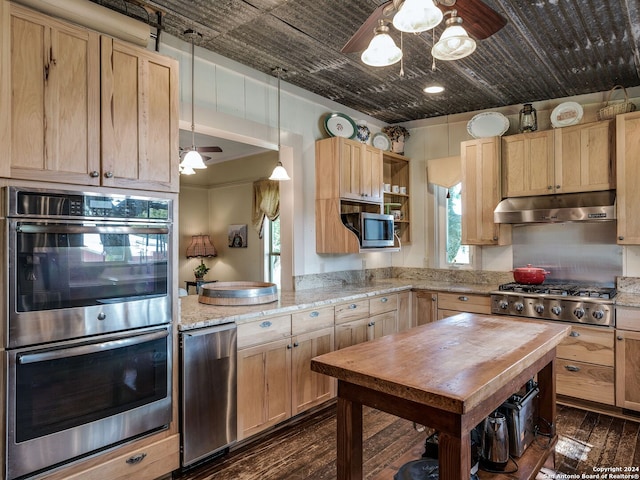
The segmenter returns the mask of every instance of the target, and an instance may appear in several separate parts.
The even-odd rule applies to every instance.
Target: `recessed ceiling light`
[[[444,91],[445,90],[443,86],[439,85],[431,85],[424,88],[424,92],[432,94],[440,93]]]

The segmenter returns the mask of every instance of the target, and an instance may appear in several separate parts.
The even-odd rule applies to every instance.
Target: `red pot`
[[[542,268],[532,267],[530,263],[525,267],[517,268],[513,270],[513,274],[514,280],[518,283],[535,285],[543,283],[546,277],[546,275],[552,273]]]

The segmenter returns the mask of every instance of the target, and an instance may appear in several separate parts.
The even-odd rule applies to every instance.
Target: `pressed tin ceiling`
[[[628,87],[640,85],[640,0],[483,0],[507,20],[506,26],[489,38],[479,41],[475,53],[463,59],[449,62],[436,61],[436,72],[432,71],[431,49],[434,35],[429,31],[418,35],[403,34],[404,76],[399,76],[400,64],[379,68],[363,65],[359,53],[342,54],[340,50],[368,17],[385,0],[150,0],[143,3],[162,11],[162,30],[189,42],[182,32],[192,28],[203,35],[195,44],[269,75],[277,65],[286,70],[285,81],[386,122],[393,123],[610,90],[616,84]],[[131,16],[146,17],[146,13],[136,6],[139,0],[91,0],[123,12],[123,4]],[[422,88],[435,81],[447,87],[442,94],[426,95]],[[400,33],[391,26],[391,34],[400,46]],[[435,30],[436,42],[444,28],[443,21]]]

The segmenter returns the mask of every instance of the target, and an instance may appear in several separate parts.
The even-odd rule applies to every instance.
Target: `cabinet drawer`
[[[577,361],[612,367],[614,366],[614,331],[611,329],[604,330],[592,327],[572,326],[569,335],[557,346],[557,357],[572,361]]]
[[[556,371],[556,391],[559,394],[610,405],[614,405],[615,399],[614,377],[615,379],[614,368],[567,360],[558,358],[556,362],[557,366]]]
[[[339,305],[335,307],[335,323],[337,324],[368,317],[369,315],[369,299],[362,300]]]
[[[283,316],[271,317],[248,323],[239,324],[237,330],[237,347],[240,348],[269,342],[282,339],[291,336],[291,315],[285,315]]]
[[[388,295],[384,295],[372,298],[369,301],[369,309],[370,315],[375,315],[391,311],[397,310],[398,297],[397,294],[390,294]]]
[[[621,308],[619,307],[615,309],[616,315],[616,327],[620,329],[639,332],[640,330],[640,309],[626,308]]]
[[[486,314],[491,314],[490,296],[470,294],[456,293],[438,293],[438,309],[449,310],[455,310],[460,312],[464,312]]]
[[[122,480],[134,478],[138,480],[153,480],[169,473],[179,468],[180,462],[179,452],[180,446],[179,435],[174,435],[170,437],[152,444],[146,447],[133,450],[128,453],[84,471],[65,477],[68,480],[101,480],[105,479],[116,480]]]
[[[324,307],[316,309],[292,314],[292,334],[295,335],[334,326],[334,307]]]

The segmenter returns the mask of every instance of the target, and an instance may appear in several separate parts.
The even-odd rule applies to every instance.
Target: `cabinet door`
[[[149,190],[177,192],[179,188],[178,113],[178,67],[176,61],[103,36],[101,53],[102,79],[102,184],[108,186]]]
[[[364,342],[368,340],[369,322],[368,318],[340,324],[336,324],[335,329],[335,349],[337,350]]]
[[[416,325],[423,325],[437,320],[438,293],[428,291],[419,290],[414,293],[415,297],[415,303],[414,312]]]
[[[412,309],[412,296],[411,292],[402,292],[397,295],[398,299],[398,330],[399,332],[407,330],[414,326],[413,320]]]
[[[502,146],[503,184],[502,188],[504,197],[539,195],[554,193],[554,155],[553,130],[542,131],[502,137]]]
[[[358,200],[362,199],[363,188],[361,175],[363,160],[362,149],[359,143],[345,139],[341,139],[339,143],[340,169],[340,197],[345,199]]]
[[[331,327],[293,337],[292,362],[292,416],[328,400],[334,396],[334,387],[335,383],[331,377],[311,371],[311,359],[319,355],[333,351],[334,339],[334,328]]]
[[[640,332],[634,332],[622,330],[616,330],[617,343],[616,348],[616,405],[620,407],[640,411]]]
[[[89,173],[99,169],[100,117],[99,37],[96,33],[61,22],[28,10],[13,6],[11,12],[11,173],[13,178],[43,181],[99,185],[99,178],[91,177]]]
[[[291,347],[290,338],[249,348],[238,350],[237,380],[238,420],[238,440],[245,438],[287,419],[291,416]]]
[[[393,311],[373,316],[369,319],[368,325],[367,340],[371,340],[395,333],[398,331],[397,311]]]
[[[365,145],[363,147],[361,170],[361,177],[362,191],[364,196],[367,201],[381,202],[383,195],[383,166],[382,151],[374,147]]]
[[[615,189],[612,153],[612,121],[605,121],[554,129],[556,192],[566,193]]]
[[[500,226],[494,223],[493,212],[501,199],[500,190],[500,137],[491,137],[461,143],[462,183],[462,243],[466,245],[494,245],[499,243]]]
[[[640,190],[637,186],[640,182],[640,164],[637,160],[637,156],[640,149],[640,111],[616,116],[616,159],[617,193],[616,201],[618,244],[640,244],[640,215],[638,215],[638,207],[640,203]]]

